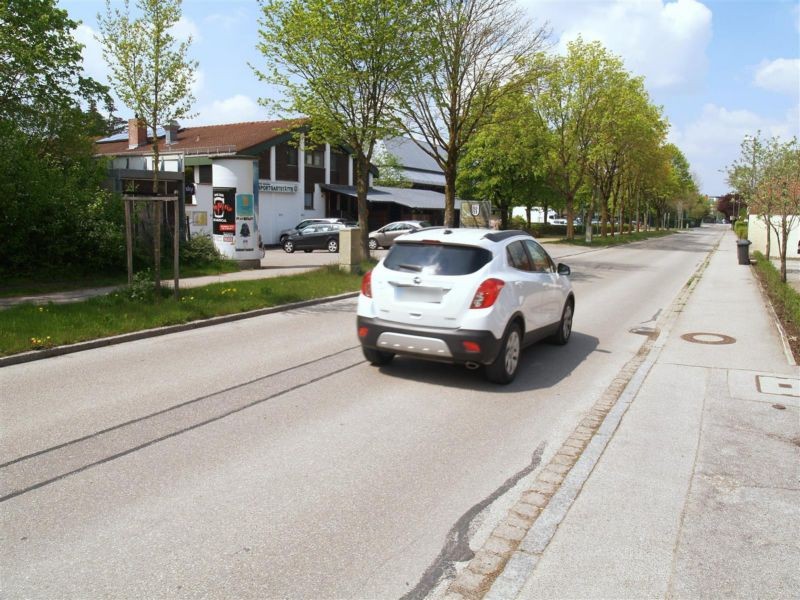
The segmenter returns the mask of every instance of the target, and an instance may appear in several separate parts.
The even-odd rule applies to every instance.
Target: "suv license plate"
[[[441,303],[443,292],[441,288],[414,287],[408,286],[398,286],[396,289],[396,300],[403,302],[414,302],[437,303]]]

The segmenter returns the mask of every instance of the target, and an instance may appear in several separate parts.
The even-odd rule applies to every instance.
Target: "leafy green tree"
[[[544,28],[534,29],[513,0],[433,0],[429,12],[429,26],[419,38],[424,52],[421,76],[411,80],[400,96],[402,123],[406,131],[443,171],[445,179],[445,226],[453,226],[455,219],[455,200],[457,171],[462,153],[480,126],[489,120],[500,100],[520,88],[527,68],[525,60],[541,49],[547,34]]]
[[[284,98],[264,102],[286,115],[304,115],[308,117],[309,137],[313,143],[326,143],[348,146],[354,153],[354,169],[362,249],[368,255],[368,212],[367,197],[370,165],[377,141],[397,135],[399,131],[394,115],[399,92],[418,76],[422,33],[425,28],[423,3],[418,0],[342,0],[335,2],[324,0],[263,0],[258,48],[265,58],[265,70],[256,72],[262,81],[278,85],[284,92]]]
[[[727,170],[727,182],[747,204],[752,203],[756,196],[757,191],[763,179],[770,145],[770,140],[763,139],[759,130],[755,135],[745,135],[740,147],[741,151],[740,156]],[[772,211],[774,207],[768,202],[758,202],[759,217],[768,224],[772,219]],[[771,256],[771,235],[767,235],[766,255]],[[739,216],[734,214],[732,220]],[[769,224],[766,228],[769,232]]]
[[[97,105],[111,110],[107,88],[82,74],[81,45],[74,40],[73,32],[77,25],[53,0],[0,2],[0,196],[0,228],[3,232],[3,242],[0,246],[0,270],[5,274],[29,275],[47,269],[61,274],[113,269],[121,264],[121,217],[110,196],[99,187],[104,177],[103,165],[92,158],[92,136],[106,134],[106,120],[98,116]]]
[[[641,78],[633,77],[620,68],[609,74],[602,104],[601,117],[598,123],[595,138],[590,152],[589,171],[594,194],[599,200],[601,212],[601,232],[604,237],[608,232],[609,215],[623,215],[627,207],[633,204],[624,184],[629,171],[634,170],[637,163],[641,162],[663,143],[667,127],[658,108],[651,103]],[[619,227],[621,233],[624,219],[620,218]],[[610,230],[613,236],[614,230],[613,223]]]
[[[403,174],[403,168],[397,157],[389,152],[383,147],[377,147],[372,162],[379,168],[379,178],[374,181],[374,184],[380,186],[402,188],[410,188],[413,184]]]
[[[512,207],[524,204],[532,196],[539,182],[537,177],[542,162],[540,136],[530,105],[530,99],[518,89],[514,94],[507,95],[500,100],[488,123],[478,129],[464,149],[458,168],[457,189],[460,196],[489,199],[501,215],[501,228],[508,228]]]
[[[123,9],[112,9],[110,0],[106,0],[106,15],[97,14],[100,32],[99,39],[103,47],[103,54],[111,72],[111,84],[122,102],[135,112],[137,118],[144,122],[150,131],[153,162],[153,194],[159,194],[159,153],[157,133],[158,126],[189,117],[194,98],[191,89],[198,63],[187,58],[192,36],[179,43],[170,31],[181,18],[181,0],[135,0],[140,15],[135,17],[131,15],[129,0],[124,0]],[[155,286],[160,289],[161,218],[160,213],[154,220]]]
[[[592,146],[601,126],[608,85],[620,68],[620,61],[608,53],[599,42],[586,43],[580,38],[569,43],[566,56],[539,54],[532,66],[540,75],[533,80],[529,88],[533,101],[534,113],[540,124],[548,133],[545,139],[548,167],[548,180],[550,187],[562,195],[567,213],[567,238],[572,239],[574,235],[575,202],[578,192],[587,182]]]

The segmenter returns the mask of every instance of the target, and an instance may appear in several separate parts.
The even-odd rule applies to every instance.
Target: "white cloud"
[[[198,125],[269,120],[270,118],[266,110],[250,97],[239,94],[223,100],[215,100],[208,104],[198,107],[198,115],[189,122],[193,125]]]
[[[560,2],[552,0],[523,0],[522,5],[528,7],[531,16],[541,21],[547,20],[553,28],[555,36],[559,36],[558,48],[563,51],[567,42],[581,36],[587,41],[599,41],[610,50],[622,57],[627,68],[635,74],[645,76],[648,88],[682,91],[696,88],[703,82],[708,66],[706,51],[711,39],[712,11],[696,0],[677,0],[669,3],[664,0],[596,0],[581,2]]]
[[[209,15],[203,21],[212,28],[221,28],[226,30],[230,30],[237,26],[246,18],[246,14],[241,10],[231,13],[217,13]]]
[[[194,43],[202,40],[200,30],[194,21],[183,16],[181,16],[177,23],[170,29],[175,38],[180,41],[187,41],[190,35]]]
[[[108,69],[102,54],[102,48],[100,43],[95,37],[96,33],[94,29],[84,24],[80,24],[76,29],[74,33],[74,37],[79,43],[83,45],[82,54],[84,71],[86,75],[104,83],[107,82]]]
[[[706,104],[700,116],[683,129],[673,128],[670,133],[669,140],[677,145],[683,152],[689,161],[693,170],[699,174],[702,184],[702,191],[711,195],[719,195],[728,191],[725,169],[737,159],[740,153],[740,145],[746,135],[755,135],[759,130],[764,137],[778,136],[784,139],[788,139],[800,133],[800,115],[796,106],[780,120],[767,118],[751,111],[730,109],[712,104]]]
[[[755,85],[766,90],[794,95],[800,94],[800,59],[788,59],[781,58],[771,61],[764,61],[757,67],[754,80]]]
[[[190,89],[191,93],[197,98],[201,93],[205,85],[206,78],[205,73],[202,69],[199,68],[194,71],[194,79]]]

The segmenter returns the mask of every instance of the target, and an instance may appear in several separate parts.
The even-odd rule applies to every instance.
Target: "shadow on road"
[[[483,368],[470,370],[462,366],[431,362],[404,356],[397,356],[389,365],[380,368],[381,372],[388,377],[455,388],[496,393],[511,393],[549,388],[568,376],[576,368],[593,352],[597,350],[599,343],[597,338],[574,331],[567,346],[557,346],[542,342],[529,347],[522,354],[518,373],[515,381],[508,385],[496,385],[485,380]]]

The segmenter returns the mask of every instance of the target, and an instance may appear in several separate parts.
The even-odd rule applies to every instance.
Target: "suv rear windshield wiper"
[[[422,271],[422,267],[418,265],[415,265],[402,263],[397,265],[397,267],[403,269],[416,272],[420,272]]]

